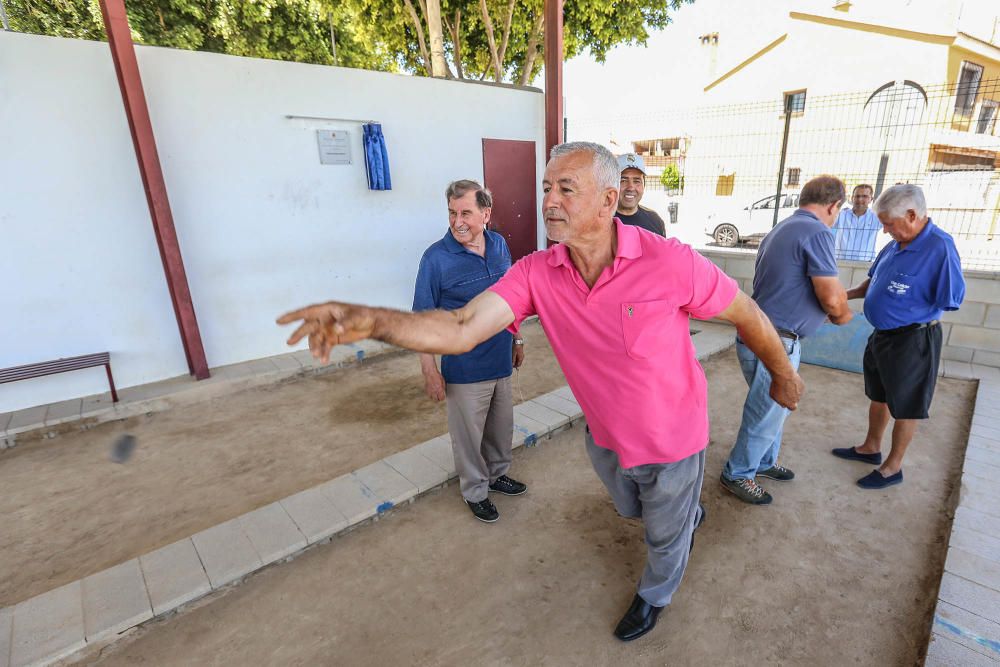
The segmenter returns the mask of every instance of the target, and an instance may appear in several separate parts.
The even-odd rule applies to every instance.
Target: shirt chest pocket
[[[639,360],[649,359],[665,351],[669,343],[673,321],[677,314],[677,306],[668,301],[659,300],[643,302],[626,302],[621,304],[621,319],[626,351],[629,357]]]
[[[912,296],[916,280],[916,276],[903,272],[898,271],[893,273],[887,284],[886,291],[891,297],[903,299]]]

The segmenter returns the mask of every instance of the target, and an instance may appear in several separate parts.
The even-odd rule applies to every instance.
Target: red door
[[[484,177],[486,187],[492,192],[494,200],[490,228],[503,235],[507,242],[514,261],[537,249],[537,204],[536,145],[534,141],[503,140],[483,138],[483,151]]]

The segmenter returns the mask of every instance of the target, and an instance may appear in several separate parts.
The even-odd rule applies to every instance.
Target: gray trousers
[[[471,502],[480,502],[487,497],[489,484],[508,471],[512,460],[513,408],[511,376],[499,379],[467,384],[446,384],[448,421],[456,470],[460,480],[460,487],[463,498]]]
[[[660,607],[668,605],[679,586],[687,565],[694,527],[699,517],[699,501],[705,466],[705,450],[674,463],[642,465],[626,469],[620,468],[617,453],[596,445],[588,429],[585,436],[587,451],[597,474],[606,487],[618,512],[626,517],[643,519],[647,549],[647,562],[638,586],[638,594],[649,604]]]

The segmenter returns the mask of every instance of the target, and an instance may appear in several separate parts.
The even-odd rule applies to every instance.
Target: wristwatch
[[[513,344],[515,345],[522,346],[524,345],[524,340],[521,338],[514,338],[513,340]]]

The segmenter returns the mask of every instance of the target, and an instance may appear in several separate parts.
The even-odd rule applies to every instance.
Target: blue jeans
[[[759,470],[765,470],[775,465],[780,449],[784,422],[790,411],[774,401],[769,394],[771,376],[764,364],[737,338],[737,354],[743,374],[749,386],[749,391],[744,405],[741,424],[737,438],[722,474],[728,479],[754,478]],[[801,341],[786,338],[780,338],[793,368],[798,369],[801,355]]]

